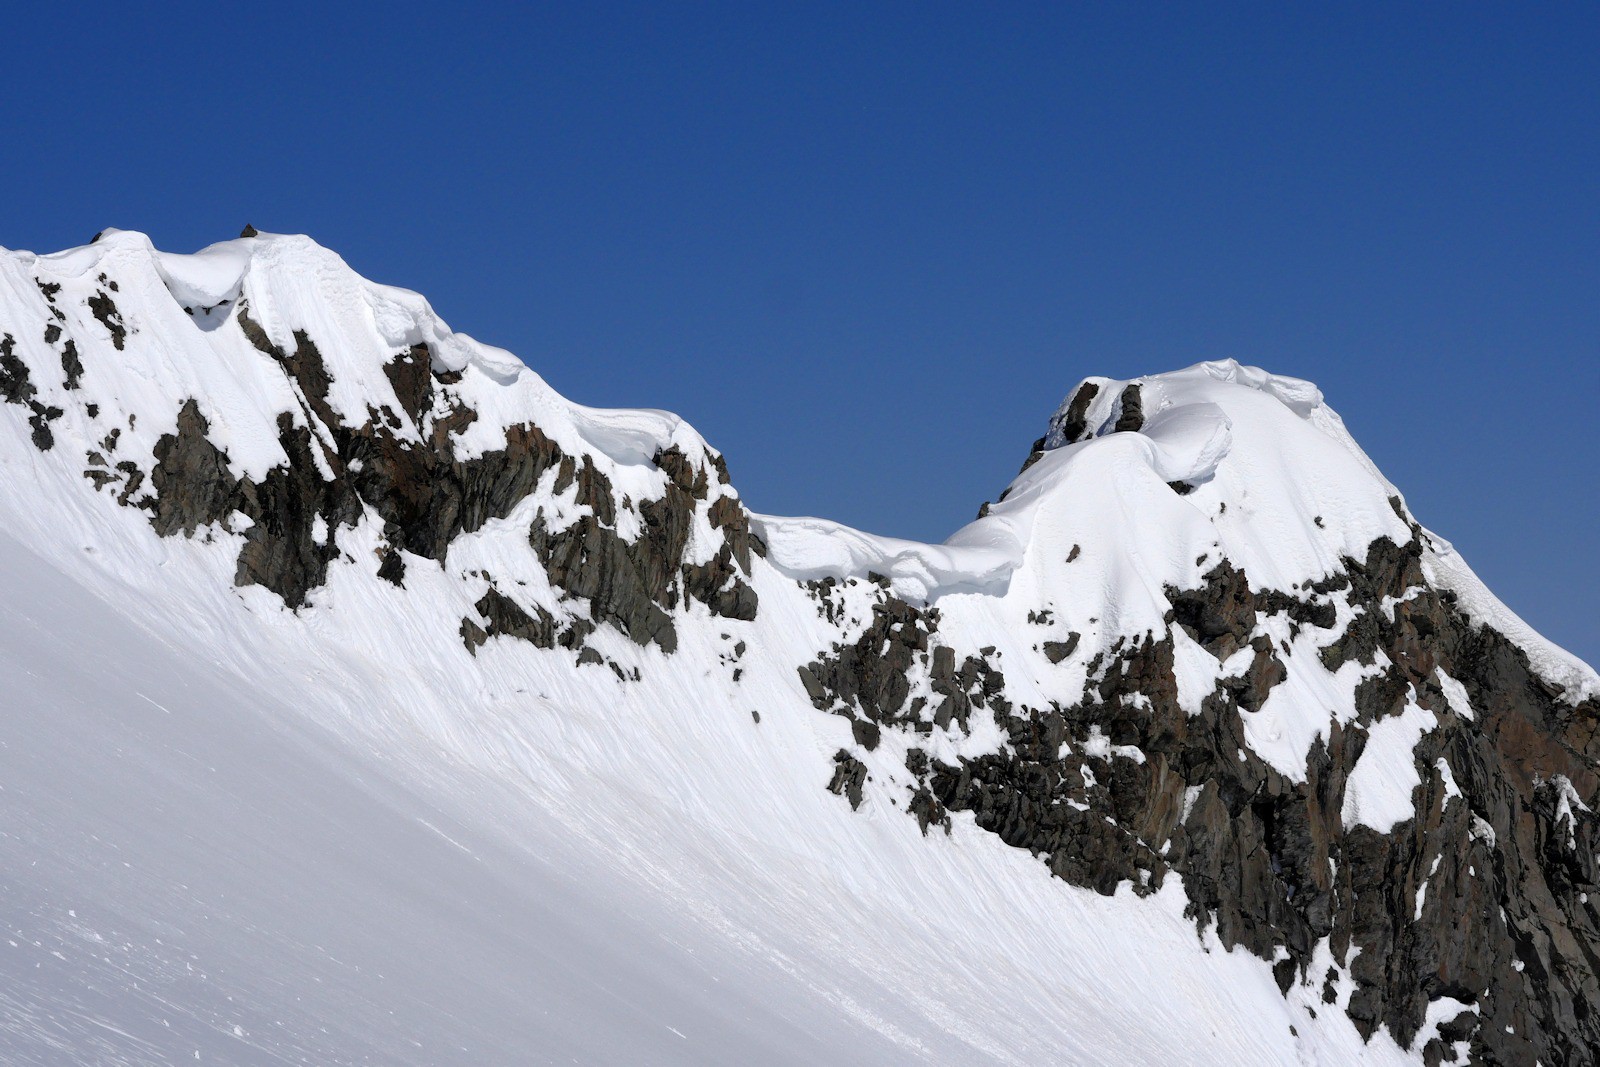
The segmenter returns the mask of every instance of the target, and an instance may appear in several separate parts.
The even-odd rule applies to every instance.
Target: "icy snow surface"
[[[885,780],[870,781],[859,813],[824,789],[850,725],[809,706],[793,668],[835,638],[795,579],[883,574],[903,597],[939,601],[946,636],[1013,634],[998,652],[1022,665],[1025,613],[1046,606],[1084,645],[1062,664],[1007,673],[1019,700],[1081,683],[1089,656],[1118,637],[1162,630],[1166,587],[1193,588],[1225,556],[1261,587],[1288,589],[1323,576],[1378,535],[1409,537],[1385,483],[1311,385],[1223,361],[1143,380],[1145,432],[1110,433],[1120,383],[1100,381],[1092,441],[1051,446],[987,515],[935,546],[877,537],[818,519],[757,518],[771,555],[755,567],[760,616],[744,624],[685,609],[673,658],[601,628],[590,643],[642,679],[636,683],[506,638],[468,654],[456,630],[483,589],[479,569],[526,580],[529,602],[555,597],[529,548],[521,511],[458,539],[442,565],[412,558],[403,591],[372,577],[379,521],[332,532],[346,555],[298,614],[261,589],[233,586],[238,533],[158,539],[144,513],[87,490],[80,463],[98,437],[72,402],[43,454],[13,411],[0,424],[0,649],[8,689],[0,754],[0,1059],[12,1063],[899,1063],[1410,1063],[1382,1031],[1364,1046],[1345,1016],[1281,997],[1267,963],[1198,935],[1175,877],[1152,900],[1077,889],[960,815],[951,834],[922,837]],[[184,399],[195,397],[236,474],[258,478],[283,459],[275,419],[307,420],[282,373],[227,322],[239,302],[280,347],[305,329],[331,363],[330,406],[353,421],[397,400],[382,366],[400,348],[424,343],[479,414],[456,446],[463,457],[502,446],[505,425],[532,420],[570,455],[590,454],[620,494],[659,495],[658,449],[706,447],[693,429],[668,412],[595,410],[568,403],[514,357],[449,329],[418,294],[366,281],[309,238],[265,235],[179,256],[157,252],[141,233],[110,231],[94,245],[49,256],[0,251],[0,316],[32,364],[42,364],[37,278],[63,285],[73,332],[106,336],[81,301],[107,275],[128,331],[117,362],[95,361],[81,388],[123,432],[118,454],[145,467]],[[1287,774],[1303,776],[1306,749],[1333,718],[1346,718],[1353,663],[1338,677],[1298,671],[1248,723],[1250,743]],[[1411,712],[1374,726],[1353,816],[1375,827],[1397,815],[1415,721]],[[1514,620],[1448,551],[1425,562],[1484,619]],[[1179,685],[1189,707],[1232,667],[1179,640]],[[1541,641],[1542,665],[1572,690],[1595,691],[1593,672]],[[744,640],[743,682],[708,668]],[[40,400],[54,403],[62,387],[39,380]],[[993,726],[962,743],[998,745]]]

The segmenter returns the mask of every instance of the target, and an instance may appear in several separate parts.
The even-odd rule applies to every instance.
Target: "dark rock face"
[[[1086,440],[1095,434],[1088,421],[1089,409],[1100,394],[1101,386],[1094,381],[1084,381],[1072,393],[1063,408],[1052,420],[1048,437],[1053,436],[1062,444],[1072,444]],[[1111,427],[1111,432],[1137,432],[1144,426],[1142,389],[1137,383],[1124,386],[1113,410],[1117,416]],[[1030,464],[1038,457],[1030,455]],[[1036,451],[1042,446],[1035,445]]]
[[[541,648],[549,649],[555,647],[556,621],[547,611],[535,606],[532,614],[492,586],[477,603],[474,608],[486,622],[481,626],[471,620],[462,620],[462,635],[468,649],[474,652],[491,637],[504,635],[521,639]]]
[[[15,353],[15,338],[8,333],[0,337],[0,399],[13,404],[24,404],[37,393],[31,381],[28,367]]]
[[[931,640],[940,622],[937,609],[921,609],[891,595],[883,581],[874,592],[869,624],[853,643],[837,643],[813,662],[798,669],[800,680],[814,706],[851,719],[854,739],[869,751],[876,747],[883,726],[898,727],[924,734],[955,724],[965,730],[973,708],[992,707],[1003,714],[1009,707],[1003,696],[1004,675],[990,660],[996,650],[989,648],[963,658],[958,669],[954,648]],[[839,584],[828,578],[811,586],[812,595],[819,603],[819,617],[839,618],[831,594]],[[849,579],[846,584],[857,585],[859,580]]]
[[[954,811],[972,811],[979,826],[1041,857],[1058,877],[1109,894],[1126,881],[1139,894],[1157,889],[1171,871],[1181,875],[1192,917],[1224,942],[1272,961],[1285,992],[1297,984],[1319,989],[1369,1037],[1382,1025],[1405,1046],[1420,1040],[1428,1062],[1445,1062],[1465,1040],[1474,1063],[1590,1063],[1600,1045],[1600,931],[1589,895],[1600,892],[1595,855],[1600,825],[1588,812],[1600,797],[1600,706],[1566,704],[1533,674],[1525,655],[1495,630],[1472,623],[1422,578],[1420,543],[1379,540],[1335,577],[1304,590],[1255,590],[1244,573],[1223,561],[1194,590],[1169,590],[1170,623],[1221,660],[1249,650],[1249,667],[1221,681],[1192,717],[1179,706],[1171,631],[1120,642],[1091,662],[1087,685],[1077,701],[1033,709],[1006,700],[1003,677],[972,656],[956,671],[957,652],[941,641],[938,613],[883,597],[854,642],[841,642],[800,672],[814,705],[882,728],[928,732],[927,702],[949,693],[934,721],[965,726],[960,709],[978,703],[994,708],[1009,742],[997,753],[946,765],[913,748],[905,764],[915,783],[908,808],[926,830]],[[1373,669],[1356,691],[1357,716],[1313,743],[1305,782],[1292,781],[1254,754],[1245,739],[1243,716],[1259,708],[1289,669],[1260,624],[1275,615],[1326,633],[1323,658],[1331,667],[1357,659]],[[1374,724],[1405,709],[1409,697],[1441,723],[1416,746],[1415,815],[1388,835],[1341,818],[1346,785]],[[1473,1008],[1420,1035],[1429,1002],[1448,997]],[[1473,712],[1451,706],[1438,680],[1440,669],[1465,687]],[[1343,632],[1334,632],[1336,594],[1360,609]],[[1041,653],[1053,663],[1073,653],[1066,643],[1045,642]],[[1322,944],[1338,964],[1334,973],[1312,967]]]
[[[1168,627],[1095,653],[1081,694],[1037,708],[1011,701],[986,649],[965,657],[940,634],[940,612],[877,593],[869,611],[853,613],[841,594],[853,583],[811,582],[819,615],[847,634],[798,671],[813,706],[851,719],[857,754],[878,749],[884,732],[967,731],[972,707],[991,707],[1007,739],[996,753],[945,763],[918,746],[907,748],[908,810],[925,832],[962,810],[1010,845],[1030,850],[1066,881],[1110,894],[1124,884],[1143,895],[1179,874],[1196,924],[1269,961],[1285,994],[1300,986],[1372,1037],[1380,1027],[1431,1063],[1600,1063],[1600,918],[1589,898],[1600,891],[1600,705],[1572,702],[1535,674],[1524,652],[1493,628],[1472,622],[1421,568],[1424,534],[1397,499],[1390,502],[1413,534],[1403,545],[1381,538],[1324,580],[1287,590],[1255,588],[1244,572],[1222,558],[1193,589],[1168,588]],[[1360,664],[1353,720],[1332,722],[1310,749],[1304,781],[1292,780],[1253,752],[1244,724],[1295,669],[1269,632],[1315,633],[1320,669]],[[1374,727],[1412,705],[1437,720],[1410,752],[1420,783],[1412,794],[1413,815],[1385,833],[1345,816],[1345,794]],[[1192,715],[1180,707],[1173,649],[1179,631],[1230,669]],[[1064,444],[1088,437],[1087,409],[1100,390],[1092,381],[1073,394],[1052,432]],[[1137,386],[1121,393],[1113,430],[1137,433],[1144,420]],[[841,750],[830,790],[860,790],[867,764]],[[1079,650],[1079,633],[1032,646],[1048,664],[1065,663]],[[1454,706],[1441,678],[1458,683],[1470,707]],[[1029,613],[1030,624],[1052,626],[1046,610]],[[1043,439],[1031,449],[1024,471],[1043,455]]]
[[[1144,426],[1144,418],[1140,385],[1132,384],[1124,388],[1119,401],[1120,412],[1113,428],[1113,432],[1137,432]]]
[[[847,797],[853,809],[858,809],[863,799],[862,790],[867,777],[867,771],[865,765],[845,751],[841,750],[835,756],[835,771],[828,787],[831,792]]]
[[[107,329],[115,348],[119,351],[124,350],[127,329],[120,312],[111,296],[103,290],[89,298],[88,305],[95,318]]]
[[[37,390],[32,381],[29,368],[15,353],[15,339],[10,333],[0,335],[0,401],[26,407],[30,412],[28,419],[31,429],[31,441],[41,451],[48,451],[54,446],[54,438],[49,423],[65,414],[62,408],[43,404],[36,399]]]
[[[64,384],[66,389],[73,390],[80,388],[84,370],[76,348],[75,342],[69,339],[62,348],[61,359],[64,377]]]
[[[669,653],[677,649],[677,634],[669,609],[677,606],[677,597],[666,561],[682,554],[687,542],[687,517],[670,504],[651,513],[644,538],[629,544],[591,515],[553,535],[537,520],[530,541],[548,571],[552,583],[575,596],[589,601],[594,619],[614,625],[641,646],[654,643]]]
[[[1226,659],[1246,643],[1256,621],[1257,601],[1242,571],[1237,570],[1224,559],[1204,576],[1205,585],[1195,590],[1167,589],[1167,597],[1172,606],[1172,620],[1194,640],[1219,660]]]
[[[1078,646],[1082,636],[1075,632],[1071,632],[1066,641],[1043,641],[1042,649],[1047,659],[1053,664],[1058,664],[1071,657]]]
[[[1062,442],[1067,444],[1076,443],[1086,439],[1089,429],[1087,420],[1089,407],[1099,393],[1099,385],[1093,382],[1084,382],[1074,391],[1065,408],[1064,414],[1052,424],[1051,430],[1059,434]]]
[[[613,624],[640,645],[654,643],[670,654],[678,645],[671,613],[685,596],[700,601],[716,616],[746,620],[755,618],[758,597],[746,582],[754,540],[746,513],[732,498],[720,497],[706,511],[711,528],[722,531],[724,540],[716,555],[704,565],[685,563],[692,519],[708,496],[709,473],[675,448],[658,453],[654,461],[670,478],[663,497],[638,504],[643,531],[635,541],[625,541],[614,531],[613,488],[586,456],[580,466],[564,465],[555,485],[558,493],[569,483],[579,486],[578,502],[590,505],[592,512],[562,530],[551,532],[541,517],[535,520],[529,537],[553,584],[591,604],[591,618]]]
[[[227,517],[243,503],[238,480],[230,474],[226,456],[207,439],[208,425],[194,400],[190,399],[179,410],[176,434],[162,436],[155,449],[156,464],[151,473],[151,482],[155,492],[152,508],[152,523],[158,534],[169,536],[179,532],[192,537],[200,526]]]
[[[119,429],[86,456],[85,477],[126,505],[144,507],[161,536],[192,536],[211,526],[243,533],[235,582],[263,586],[297,609],[325,582],[330,564],[342,556],[337,534],[375,513],[387,543],[378,553],[377,576],[402,586],[407,566],[402,553],[442,562],[456,538],[509,515],[550,473],[553,499],[569,494],[584,513],[573,522],[558,522],[541,508],[529,527],[529,542],[555,585],[575,602],[587,602],[588,624],[560,630],[579,645],[595,623],[613,625],[638,643],[676,649],[672,611],[690,598],[725,619],[753,620],[759,603],[748,581],[754,555],[764,551],[737,499],[721,490],[729,481],[721,457],[667,450],[655,458],[668,483],[659,499],[622,501],[591,456],[568,456],[535,424],[510,425],[503,446],[464,459],[457,455],[456,438],[479,418],[456,388],[462,376],[434,368],[431,350],[421,343],[399,352],[383,367],[401,411],[371,406],[362,422],[342,417],[329,401],[334,376],[314,338],[295,329],[292,349],[275,343],[241,300],[231,318],[254,349],[282,370],[299,408],[278,414],[278,441],[287,459],[258,480],[235,477],[224,452],[212,443],[200,400],[190,398],[178,409],[176,430],[157,441],[151,470],[111,459]],[[557,620],[543,612],[517,619],[514,604],[492,588],[477,607],[485,622],[465,621],[462,635],[474,649],[491,635],[506,634],[552,648]],[[39,405],[29,367],[15,354],[9,333],[0,344],[0,399],[30,407],[40,449],[52,446],[48,422],[63,412]],[[59,343],[66,388],[75,389],[86,372],[74,339],[65,336],[57,284],[39,286],[54,321],[46,329],[47,344]],[[86,305],[121,351],[129,331],[112,297],[117,283],[104,277]],[[703,520],[721,540],[710,559],[687,559],[691,528]],[[630,541],[616,530],[620,509],[634,510],[643,532]]]

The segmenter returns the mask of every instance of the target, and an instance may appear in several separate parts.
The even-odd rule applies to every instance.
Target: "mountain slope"
[[[941,547],[878,538],[822,521],[749,515],[719,455],[673,415],[572,406],[512,357],[449,330],[416,295],[367,282],[309,239],[255,234],[187,257],[159,253],[139,234],[109,232],[82,250],[0,259],[0,529],[15,542],[5,584],[13,634],[101,626],[89,656],[66,640],[7,641],[20,712],[11,717],[6,847],[19,901],[18,952],[69,942],[72,891],[119,929],[146,931],[118,971],[80,951],[5,1007],[11,1059],[46,1061],[62,1040],[134,1063],[199,1050],[247,1062],[473,1061],[528,1058],[1075,1062],[1117,1051],[1132,1062],[1348,1062],[1349,1058],[1585,1062],[1595,1044],[1595,729],[1600,682],[1501,607],[1447,545],[1419,526],[1309,384],[1222,362],[1129,383],[1090,378],[1068,397],[1003,497]],[[117,813],[139,815],[117,845],[154,871],[131,900],[73,840]],[[161,1000],[115,993],[118,975],[170,974],[186,960],[218,975]],[[186,737],[207,738],[230,773],[213,783],[183,754]],[[72,723],[89,742],[64,746],[50,729],[61,708],[92,705]],[[343,935],[336,949],[306,935],[324,923]],[[260,751],[274,752],[272,775],[248,773]]]

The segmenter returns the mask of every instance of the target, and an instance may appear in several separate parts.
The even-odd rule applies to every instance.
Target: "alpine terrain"
[[[107,230],[86,246],[51,255],[0,251],[0,1057],[10,1064],[728,1063],[1591,1064],[1600,1057],[1600,678],[1501,606],[1446,541],[1421,526],[1310,383],[1223,361],[1130,381],[1088,378],[1018,447],[1023,469],[971,523],[937,546],[747,511],[721,454],[670,413],[585,408],[562,399],[516,357],[450,330],[416,293],[368,282],[311,239],[247,232],[192,256],[159,253],[143,234]]]

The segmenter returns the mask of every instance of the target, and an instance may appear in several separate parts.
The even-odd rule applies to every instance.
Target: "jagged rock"
[[[1224,559],[1204,576],[1205,585],[1195,590],[1167,589],[1167,596],[1173,607],[1173,619],[1193,639],[1220,660],[1226,659],[1246,643],[1256,624],[1257,601],[1243,572]]]
[[[233,318],[252,346],[278,364],[295,385],[306,419],[320,428],[321,437],[286,413],[279,420],[280,443],[290,460],[257,483],[232,477],[224,454],[207,440],[208,426],[193,399],[180,408],[177,430],[157,443],[150,499],[136,496],[142,472],[130,470],[122,501],[138,500],[152,510],[152,524],[164,536],[222,522],[237,510],[250,520],[236,575],[239,584],[262,584],[296,608],[324,581],[327,565],[337,555],[332,532],[357,522],[366,507],[380,515],[391,545],[424,558],[442,560],[455,538],[509,514],[553,468],[557,496],[575,488],[577,503],[590,510],[574,524],[552,531],[541,514],[530,527],[529,540],[558,589],[588,601],[591,618],[615,625],[636,641],[674,651],[677,637],[670,613],[686,595],[705,604],[713,614],[746,621],[755,618],[759,600],[746,580],[754,557],[765,552],[737,499],[721,493],[705,507],[709,523],[724,541],[705,564],[684,563],[691,518],[715,485],[726,485],[726,468],[716,456],[708,468],[672,448],[656,458],[671,480],[663,497],[637,503],[644,533],[628,542],[615,532],[617,500],[609,481],[588,456],[568,457],[535,425],[508,426],[504,446],[464,460],[455,456],[451,440],[475,420],[476,412],[448,398],[440,405],[438,389],[452,384],[452,375],[436,373],[426,344],[401,351],[384,368],[404,412],[373,411],[367,422],[350,426],[329,405],[333,377],[314,339],[296,329],[292,351],[273,343],[242,300]],[[6,347],[0,350],[0,388],[24,400],[34,395],[26,368]],[[405,568],[396,550],[383,556],[379,576],[399,585]],[[420,448],[398,433],[402,413],[424,435]],[[111,329],[120,322],[108,296],[97,312]],[[104,470],[85,473],[101,486],[115,477]]]
[[[1026,472],[1044,456],[1047,437],[1040,437],[1031,446],[1027,457],[1019,470],[1019,475]],[[986,513],[987,503],[980,510],[980,518]]]
[[[176,432],[162,437],[154,448],[156,463],[149,477],[155,496],[151,504],[153,526],[159,535],[168,536],[181,532],[191,538],[200,526],[220,521],[243,506],[244,498],[237,479],[230,473],[226,455],[207,439],[209,427],[195,400],[191,398],[179,409]]]
[[[1346,1009],[1364,1035],[1384,1027],[1404,1045],[1416,1038],[1430,1002],[1448,996],[1479,1009],[1451,1017],[1438,1042],[1468,1040],[1476,1063],[1584,1062],[1600,1041],[1599,931],[1585,894],[1600,893],[1600,820],[1566,814],[1600,794],[1600,710],[1591,702],[1567,710],[1534,676],[1523,653],[1493,629],[1471,623],[1421,577],[1418,544],[1379,539],[1360,560],[1302,592],[1252,589],[1242,571],[1221,562],[1192,590],[1168,590],[1172,623],[1222,660],[1243,648],[1254,653],[1244,674],[1224,680],[1193,718],[1179,709],[1171,636],[1119,644],[1093,668],[1081,702],[1071,707],[1013,708],[996,686],[1009,743],[1003,751],[947,765],[911,747],[904,763],[915,780],[907,808],[925,832],[952,811],[972,811],[978,826],[1040,856],[1058,877],[1108,894],[1127,882],[1139,893],[1160,887],[1168,870],[1181,873],[1191,915],[1223,941],[1272,961],[1280,987],[1324,981],[1308,967],[1319,942],[1347,965],[1353,988]],[[940,641],[937,613],[883,601],[858,639],[821,656],[799,674],[813,703],[879,729],[918,729],[905,713],[920,689],[953,694],[935,719],[959,730],[958,706],[971,709],[954,648]],[[1293,782],[1262,761],[1245,741],[1242,717],[1259,710],[1289,669],[1259,627],[1265,617],[1285,616],[1298,625],[1330,630],[1336,617],[1329,596],[1342,591],[1359,610],[1327,661],[1387,663],[1356,688],[1357,721],[1313,742],[1305,783]],[[1402,711],[1411,693],[1446,719],[1416,747],[1418,816],[1393,836],[1341,821],[1343,797],[1372,725]],[[1462,685],[1481,717],[1476,726],[1452,711],[1436,679],[1441,668]],[[1443,758],[1454,775],[1449,789],[1435,764]],[[1046,642],[1047,656],[1065,658],[1071,650]],[[931,649],[925,673],[912,656]]]
[[[827,788],[833,793],[847,797],[853,810],[859,808],[863,798],[862,792],[867,774],[866,766],[843,749],[835,755],[835,772]]]
[[[378,577],[400,588],[404,588],[405,564],[401,553],[390,547],[381,552],[380,559],[380,565],[376,573]]]
[[[881,735],[881,728],[875,723],[859,719],[852,721],[852,732],[855,742],[870,752],[877,748]]]
[[[80,388],[84,370],[74,340],[68,339],[60,356],[64,375],[64,385],[67,390],[75,390]]]
[[[384,366],[384,371],[405,413],[420,426],[431,406],[434,393],[431,365],[431,354],[426,344],[417,344],[400,352]]]
[[[305,427],[295,426],[287,414],[279,417],[279,443],[289,458],[289,464],[271,469],[259,483],[241,482],[242,511],[253,520],[239,556],[235,585],[260,584],[280,596],[291,609],[305,605],[309,592],[323,583],[329,562],[340,554],[334,537],[339,526],[353,526],[362,517],[361,503],[345,479],[322,480],[312,451],[323,447]]]
[[[1052,428],[1059,436],[1063,443],[1070,444],[1084,440],[1088,432],[1087,417],[1089,407],[1099,393],[1099,385],[1093,382],[1084,382],[1075,391],[1065,408],[1064,418]]]
[[[1070,632],[1066,641],[1045,641],[1042,646],[1046,658],[1053,664],[1058,664],[1071,656],[1078,646],[1082,636],[1076,632]]]
[[[111,297],[103,290],[88,299],[88,305],[93,315],[109,332],[114,347],[119,351],[124,349],[127,329],[120,312]]]
[[[1112,432],[1136,432],[1143,428],[1144,420],[1140,385],[1130,384],[1124,388],[1119,400],[1120,412]]]
[[[0,398],[12,404],[25,404],[37,393],[31,381],[28,367],[15,353],[15,338],[7,333],[0,337]]]
[[[482,625],[464,619],[462,633],[469,650],[474,651],[490,637],[504,635],[526,641],[538,648],[554,648],[556,641],[556,621],[548,612],[536,606],[531,614],[498,590],[491,586],[475,605],[475,609],[484,620]]]

